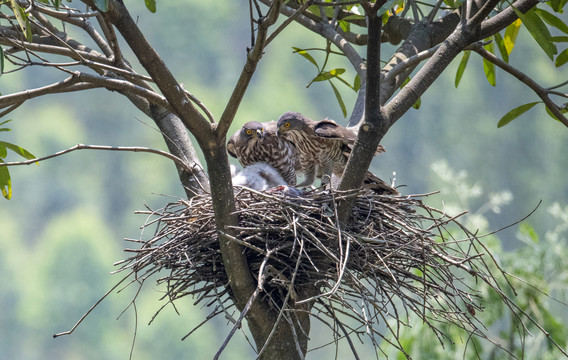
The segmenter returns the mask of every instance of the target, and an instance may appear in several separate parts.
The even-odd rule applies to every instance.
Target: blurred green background
[[[128,308],[136,289],[132,287],[105,299],[72,335],[53,339],[52,334],[67,330],[122,276],[109,274],[116,269],[113,263],[127,256],[121,249],[133,246],[122,239],[138,237],[146,216],[133,214],[147,206],[156,209],[184,194],[172,163],[152,154],[89,151],[85,150],[30,166],[12,167],[13,200],[0,200],[0,278],[0,359],[128,359],[135,330],[134,359],[211,358],[231,328],[224,319],[217,319],[182,342],[181,338],[211,311],[186,299],[177,304],[180,316],[169,306],[148,326],[155,312],[162,306],[163,289],[148,282],[136,302],[137,328],[133,306]],[[547,210],[556,203],[563,209],[568,205],[568,129],[547,116],[541,105],[500,130],[496,122],[513,107],[538,99],[529,89],[499,70],[496,87],[490,86],[484,76],[481,59],[473,53],[459,88],[454,88],[456,61],[423,97],[420,111],[411,110],[397,122],[382,141],[388,151],[374,160],[371,170],[384,179],[391,179],[394,171],[404,194],[442,190],[428,201],[434,206],[465,207],[483,217],[482,230],[495,230],[521,219],[542,200],[540,208],[527,220],[538,234],[544,234],[560,224]],[[236,2],[194,2],[182,5],[159,1],[157,14],[150,14],[141,1],[129,5],[145,33],[185,88],[202,100],[218,119],[241,71],[250,39],[247,8]],[[120,95],[102,89],[75,94],[54,95],[30,101],[9,115],[11,132],[2,134],[0,139],[21,145],[39,157],[82,143],[87,144],[165,148],[161,137],[149,120]],[[322,82],[305,87],[316,74],[314,66],[292,51],[292,47],[325,47],[325,41],[294,24],[267,48],[230,132],[249,120],[271,121],[287,110],[299,111],[314,119],[329,117],[346,124],[329,84]],[[510,62],[548,87],[568,77],[568,68],[555,69],[523,28]],[[45,85],[63,78],[62,74],[45,69],[31,69],[0,77],[1,94]],[[225,359],[249,358],[253,353],[243,336],[238,335],[225,352]],[[520,241],[519,228],[514,226],[498,234],[505,250],[512,251],[527,245]],[[491,208],[487,199],[506,190],[513,196],[510,204]],[[355,100],[355,93],[337,82],[349,111]],[[332,347],[309,354],[308,359],[326,359],[335,354]],[[340,59],[332,59],[347,69],[345,77],[351,82],[356,74]],[[329,341],[314,331],[313,347]],[[566,262],[552,271],[566,272]],[[390,54],[391,47],[385,46],[384,54]],[[565,314],[565,306],[556,311]]]

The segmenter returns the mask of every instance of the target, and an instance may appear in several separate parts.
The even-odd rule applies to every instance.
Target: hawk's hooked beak
[[[264,135],[263,129],[257,129],[256,132],[257,132],[257,136],[258,138],[262,138]]]

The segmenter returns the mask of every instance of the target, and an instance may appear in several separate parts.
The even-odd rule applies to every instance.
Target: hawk
[[[276,133],[276,125],[275,121],[262,123],[253,121],[245,123],[242,128],[234,133],[227,143],[227,150],[230,155],[238,159],[242,166],[246,167],[255,163],[260,162],[266,163],[275,169],[285,181],[287,185],[292,186],[296,185],[296,168],[299,168],[298,156],[298,152],[295,146],[289,141],[283,138],[278,137]]]
[[[298,150],[300,165],[306,178],[299,186],[307,186],[312,184],[317,174],[322,180],[322,185],[330,182],[333,174],[336,178],[341,178],[354,143],[357,137],[356,133],[330,120],[315,121],[307,118],[298,112],[285,112],[279,119],[277,123],[277,134],[293,143]],[[368,171],[363,182],[377,191],[383,193],[397,194],[398,192],[383,181]],[[374,155],[386,151],[380,144]]]
[[[284,185],[286,185],[285,181],[276,169],[265,163],[259,162],[247,166],[241,171],[233,176],[232,179],[233,185],[242,185],[257,190],[264,190]]]

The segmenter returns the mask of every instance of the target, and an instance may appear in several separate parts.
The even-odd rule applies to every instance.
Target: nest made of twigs
[[[373,344],[378,344],[376,336],[403,350],[396,340],[399,326],[403,325],[411,313],[418,315],[440,337],[444,336],[437,326],[440,322],[454,324],[471,333],[481,334],[474,318],[475,311],[482,308],[477,293],[463,282],[463,276],[475,277],[492,284],[494,279],[488,266],[481,256],[483,244],[457,221],[422,203],[424,195],[402,196],[386,196],[367,191],[345,193],[317,191],[294,197],[278,191],[263,192],[242,188],[235,194],[239,224],[221,235],[242,245],[252,273],[263,290],[260,296],[277,310],[294,311],[299,303],[312,302],[312,312],[332,329],[335,337],[370,336]],[[208,194],[168,204],[164,209],[146,212],[151,215],[144,226],[157,225],[157,230],[150,240],[143,241],[140,249],[129,249],[135,254],[123,262],[123,269],[132,269],[140,280],[165,269],[169,272],[157,281],[167,284],[167,303],[188,295],[194,296],[196,302],[215,306],[210,318],[226,312],[232,305],[227,275],[224,271],[211,199]],[[356,196],[351,218],[344,230],[339,227],[336,217],[336,205],[342,198]],[[462,233],[460,240],[450,236],[446,228],[452,222]],[[377,323],[387,324],[387,335],[379,331]]]

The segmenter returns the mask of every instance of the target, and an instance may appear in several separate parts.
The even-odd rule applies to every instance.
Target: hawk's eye
[[[286,127],[290,127],[290,123],[288,122],[287,122],[283,125]]]
[[[247,129],[246,132],[247,135],[250,135],[254,132],[250,129]]]

